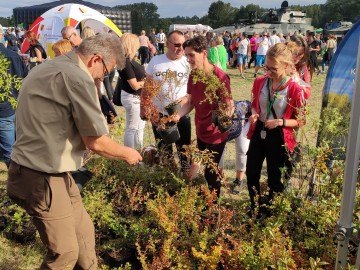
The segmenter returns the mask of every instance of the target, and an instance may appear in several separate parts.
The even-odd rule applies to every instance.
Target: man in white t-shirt
[[[155,55],[148,64],[146,71],[146,78],[152,77],[157,81],[162,80],[163,84],[159,94],[153,101],[153,102],[160,114],[160,117],[168,114],[164,107],[175,101],[180,101],[181,104],[186,102],[187,96],[187,85],[190,68],[186,58],[183,54],[184,51],[182,46],[185,41],[184,34],[180,31],[177,30],[170,32],[166,40],[167,50],[166,54]],[[180,135],[180,139],[175,143],[178,151],[183,172],[190,166],[186,156],[182,154],[184,151],[183,146],[191,144],[191,123],[189,115],[184,115],[177,124]],[[156,140],[159,140],[158,147],[164,150],[168,153],[169,157],[173,157],[172,150],[172,145],[167,144],[162,140],[160,134],[156,131],[157,126],[153,124],[153,132]],[[165,79],[169,72],[176,72],[176,78],[170,82]],[[144,118],[145,106],[142,102],[141,105],[141,117]],[[146,82],[142,94],[146,95]]]
[[[256,78],[258,70],[260,69],[265,62],[265,57],[269,47],[269,43],[266,32],[263,32],[261,38],[260,36],[257,40],[257,44],[258,48],[257,49],[256,61],[255,72],[254,77]]]
[[[156,37],[157,39],[159,54],[164,54],[164,48],[166,37],[167,36],[163,33],[163,29],[160,29],[160,31],[157,35]]]
[[[241,78],[245,79],[243,72],[244,72],[244,68],[247,63],[248,57],[250,57],[251,52],[250,51],[250,45],[249,47],[250,42],[248,38],[246,36],[245,32],[244,32],[240,34],[240,39],[237,44],[237,62],[239,69]]]
[[[281,43],[281,41],[278,35],[277,36],[277,31],[275,30],[273,30],[272,34],[269,38],[269,47],[271,47],[278,43]]]

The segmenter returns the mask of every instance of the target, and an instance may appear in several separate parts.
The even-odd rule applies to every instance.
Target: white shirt
[[[240,43],[238,49],[237,53],[239,54],[246,55],[247,55],[248,50],[249,40],[245,38],[245,39],[242,40],[238,43]]]
[[[272,46],[273,46],[278,43],[282,43],[281,42],[280,38],[276,35],[271,35],[269,39],[269,45]]]
[[[160,93],[153,101],[159,112],[163,114],[167,115],[165,108],[167,105],[187,95],[187,84],[190,71],[190,66],[185,56],[178,60],[171,60],[167,58],[166,54],[161,54],[153,57],[149,63],[146,69],[146,74],[153,77],[156,80],[164,80],[165,82],[162,86]],[[165,77],[168,71],[176,71],[176,79],[173,79],[169,84],[168,80],[166,83]]]
[[[257,40],[258,47],[257,51],[257,55],[266,55],[267,51],[269,47],[269,45],[268,38],[266,37],[262,38],[264,37],[259,37]]]
[[[158,43],[164,43],[165,41],[165,34],[163,33],[158,33],[157,36]]]

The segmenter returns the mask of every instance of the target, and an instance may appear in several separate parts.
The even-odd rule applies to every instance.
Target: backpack
[[[234,113],[232,119],[233,123],[229,131],[229,133],[227,141],[229,141],[238,137],[241,133],[243,128],[251,115],[251,103],[249,100],[239,101],[235,101],[234,99],[234,104],[235,108]]]
[[[230,47],[230,48],[232,51],[236,50],[236,46],[238,41],[238,38],[234,40],[232,40]]]

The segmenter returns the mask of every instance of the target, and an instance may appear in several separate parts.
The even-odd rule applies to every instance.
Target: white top
[[[238,42],[239,47],[238,48],[237,54],[238,52],[238,54],[247,55],[248,50],[249,40],[245,38],[245,39],[242,40]]]
[[[153,101],[155,105],[158,109],[161,114],[168,114],[164,108],[164,107],[173,102],[187,95],[187,84],[190,71],[190,66],[185,56],[178,60],[171,60],[167,58],[166,54],[161,54],[153,57],[149,63],[146,69],[146,74],[153,77],[156,80],[163,80],[164,82],[160,94]],[[168,71],[176,71],[176,78],[171,80],[165,80]]]
[[[268,39],[266,36],[263,40],[263,37],[259,37],[257,40],[258,47],[257,51],[257,55],[266,55],[267,51],[269,47],[269,44]]]
[[[284,116],[286,109],[288,105],[288,86],[281,90],[282,91],[277,91],[276,96],[275,103],[274,101],[273,107],[277,117],[277,119],[281,119]],[[269,97],[269,90],[267,84],[267,80],[264,84],[260,94],[259,100],[260,106],[260,113],[259,117],[261,122],[266,122],[267,118],[267,108]],[[268,119],[274,119],[272,112],[271,112]]]
[[[272,46],[273,46],[278,43],[281,43],[280,37],[279,37],[276,35],[271,35],[269,38],[269,45]]]
[[[164,43],[165,41],[165,36],[166,38],[165,33],[158,33],[156,37],[158,41],[158,43]]]

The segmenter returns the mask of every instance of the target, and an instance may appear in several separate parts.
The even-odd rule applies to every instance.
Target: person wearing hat
[[[260,69],[265,62],[265,57],[267,52],[269,48],[269,42],[267,37],[267,33],[264,31],[263,33],[262,31],[262,36],[257,39],[257,43],[258,49],[257,47],[256,63],[254,76],[256,79],[258,70]]]

